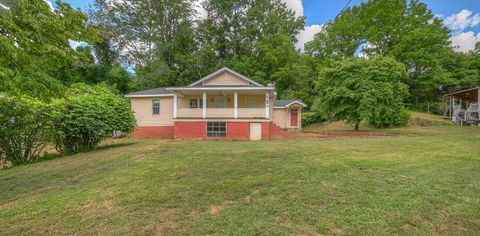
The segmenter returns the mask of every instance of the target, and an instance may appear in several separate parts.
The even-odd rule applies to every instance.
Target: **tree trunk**
[[[355,126],[354,130],[357,131],[359,131],[360,123],[360,121],[357,121],[355,125]]]

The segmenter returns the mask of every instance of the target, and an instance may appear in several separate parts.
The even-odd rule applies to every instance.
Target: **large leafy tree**
[[[93,20],[108,32],[108,36],[119,54],[119,58],[122,63],[135,67],[139,80],[139,89],[152,84],[168,83],[172,84],[185,84],[183,78],[191,78],[196,71],[192,53],[196,50],[195,46],[192,15],[194,15],[193,5],[188,0],[146,0],[142,1],[134,0],[117,1],[101,0],[96,0],[94,9],[91,14]],[[158,73],[155,67],[160,64],[164,66],[170,73]],[[157,78],[162,81],[149,84],[149,78]]]
[[[204,7],[206,11],[206,18],[199,21],[198,32],[199,49],[198,57],[203,69],[202,73],[206,74],[222,66],[228,66],[264,84],[276,81],[281,97],[288,88],[288,83],[291,78],[290,73],[296,62],[300,57],[300,53],[294,48],[295,36],[304,26],[304,17],[297,17],[291,9],[287,8],[284,2],[280,0],[237,1],[231,0],[209,0],[204,2]]]
[[[314,107],[326,118],[330,120],[343,120],[355,125],[355,130],[358,130],[362,121],[367,121],[376,126],[387,126],[404,124],[408,119],[403,111],[403,103],[408,94],[407,86],[405,84],[408,76],[404,65],[390,58],[376,58],[372,59],[348,59],[334,63],[332,67],[326,68],[321,71],[317,87],[319,96],[315,102]]]
[[[435,17],[425,4],[417,0],[369,0],[369,1],[343,11],[332,21],[327,23],[323,31],[317,34],[314,40],[306,45],[307,52],[319,60],[335,60],[355,57],[360,55],[360,50],[364,57],[383,56],[392,57],[405,65],[409,73],[408,84],[412,95],[416,104],[422,101],[435,100],[438,95],[438,86],[452,85],[452,80],[442,66],[442,59],[451,52],[448,29],[442,25],[441,20]]]
[[[61,95],[63,90],[63,85],[55,76],[62,67],[76,60],[76,52],[69,46],[69,40],[84,41],[93,41],[97,32],[86,24],[87,17],[79,11],[73,9],[67,4],[57,0],[55,10],[50,9],[44,0],[19,0],[11,2],[8,9],[0,8],[0,92],[17,94],[23,93],[44,99]]]

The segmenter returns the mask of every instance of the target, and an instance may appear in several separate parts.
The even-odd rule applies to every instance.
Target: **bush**
[[[33,162],[41,158],[46,150],[48,142],[51,141],[52,133],[52,118],[50,115],[50,107],[46,104],[38,100],[23,96],[18,97],[8,97],[0,98],[0,159],[3,162],[7,161],[14,165]]]
[[[111,137],[114,132],[118,131],[127,133],[133,130],[135,124],[135,120],[128,101],[112,92],[107,86],[103,85],[90,86],[83,84],[74,84],[68,90],[64,99],[54,101],[55,113],[56,146],[59,151],[64,152],[75,152],[91,150],[97,147],[100,142],[107,137]]]
[[[319,117],[318,113],[310,111],[308,112],[303,112],[301,116],[301,118],[302,126],[306,126],[310,124],[314,123],[318,121],[320,117]]]
[[[381,127],[402,126],[407,125],[410,119],[410,114],[407,110],[403,108],[399,108],[399,110],[385,109],[379,109],[379,112],[374,115],[371,116],[368,121],[370,125],[371,125],[378,128]]]

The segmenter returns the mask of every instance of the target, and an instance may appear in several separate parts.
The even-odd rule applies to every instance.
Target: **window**
[[[189,102],[189,108],[198,108],[198,100],[196,99],[190,99]]]
[[[213,137],[215,138],[226,137],[226,122],[207,122],[207,137]]]
[[[255,99],[252,97],[247,97],[246,100],[246,108],[255,108]]]
[[[189,108],[202,108],[203,106],[203,99],[199,98],[200,99],[195,98],[193,99],[189,99]]]
[[[159,115],[160,113],[160,103],[158,99],[153,99],[152,102],[152,115]]]
[[[225,97],[223,96],[217,96],[219,97],[215,97],[215,107],[218,108],[225,108]]]

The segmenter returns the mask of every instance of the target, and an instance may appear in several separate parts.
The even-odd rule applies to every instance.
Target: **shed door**
[[[291,109],[291,125],[292,127],[297,126],[298,126],[298,109]]]
[[[250,123],[250,140],[261,140],[262,130],[262,124],[260,123]]]

